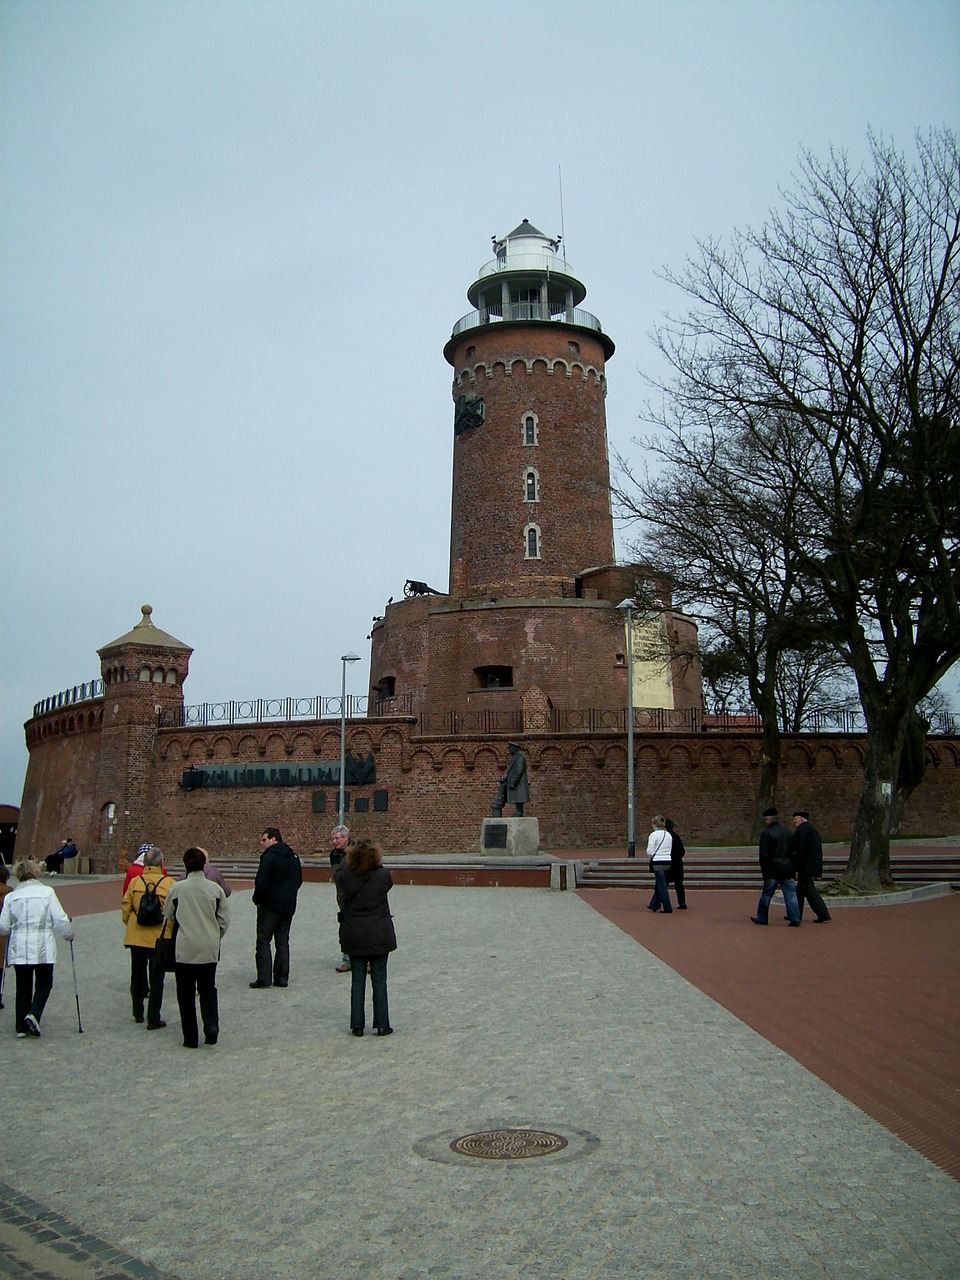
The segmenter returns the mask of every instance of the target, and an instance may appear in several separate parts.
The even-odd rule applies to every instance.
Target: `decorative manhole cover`
[[[456,1139],[449,1144],[452,1151],[457,1154],[495,1160],[512,1160],[551,1155],[563,1150],[568,1144],[567,1139],[556,1133],[533,1129],[512,1128],[488,1130],[472,1133]]]

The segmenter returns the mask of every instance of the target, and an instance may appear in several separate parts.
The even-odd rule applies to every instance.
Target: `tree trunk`
[[[908,719],[899,761],[891,820],[891,836],[899,834],[903,813],[907,800],[922,780],[927,767],[926,750],[926,736],[929,730],[929,722],[915,711]]]
[[[890,833],[902,733],[898,727],[882,721],[870,727],[867,738],[863,782],[844,881],[853,887],[866,892],[873,892],[893,884],[890,866]]]
[[[781,749],[781,736],[780,729],[775,717],[771,719],[764,717],[757,801],[751,831],[751,840],[756,841],[764,825],[762,819],[763,810],[774,805],[779,776]]]

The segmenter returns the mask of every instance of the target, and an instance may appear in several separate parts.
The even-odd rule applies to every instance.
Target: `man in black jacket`
[[[269,827],[260,837],[261,853],[252,899],[257,908],[256,951],[257,979],[249,984],[251,988],[287,987],[289,979],[289,933],[302,880],[300,857],[282,840],[279,828]],[[275,956],[271,956],[271,940],[275,947]]]
[[[800,918],[802,918],[805,900],[814,911],[817,923],[828,922],[831,917],[814,883],[816,877],[822,877],[823,865],[822,841],[819,832],[810,822],[808,810],[800,810],[793,813],[794,832],[790,839],[788,849],[797,877],[797,892]]]
[[[769,906],[777,887],[781,888],[790,926],[799,927],[800,915],[793,866],[788,852],[789,834],[779,821],[777,808],[773,807],[763,811],[765,828],[759,835],[759,860],[763,883],[763,887],[756,914],[750,919],[757,925],[767,925]]]

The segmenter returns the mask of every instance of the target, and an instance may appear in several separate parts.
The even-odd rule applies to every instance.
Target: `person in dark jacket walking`
[[[393,884],[391,873],[382,864],[382,851],[376,843],[362,840],[348,847],[345,858],[335,872],[340,925],[340,943],[343,953],[349,956],[352,974],[350,1028],[355,1037],[364,1035],[366,976],[369,967],[373,998],[373,1020],[379,1037],[391,1034],[386,980],[388,954],[398,946],[387,898]]]
[[[686,850],[683,841],[675,829],[672,819],[666,817],[664,821],[665,830],[670,833],[672,841],[670,855],[670,867],[666,875],[668,884],[672,882],[676,893],[678,910],[686,910],[683,858]]]
[[[800,918],[793,867],[788,851],[790,835],[779,821],[777,808],[771,807],[763,811],[764,828],[759,837],[759,861],[763,884],[762,891],[755,916],[751,917],[752,922],[759,925],[767,925],[770,902],[778,886],[782,892],[789,922],[792,927],[799,927]]]
[[[823,867],[822,841],[819,833],[809,820],[809,811],[799,810],[793,813],[794,832],[789,839],[788,849],[797,879],[798,914],[801,921],[805,900],[814,911],[817,923],[829,922],[831,917],[814,882],[816,878],[822,877]]]
[[[257,979],[249,984],[251,988],[287,987],[289,980],[289,933],[302,880],[302,870],[299,856],[282,839],[279,828],[266,828],[260,838],[261,853],[253,894],[253,902],[257,907],[256,952]],[[275,955],[271,955],[271,941],[275,949]]]

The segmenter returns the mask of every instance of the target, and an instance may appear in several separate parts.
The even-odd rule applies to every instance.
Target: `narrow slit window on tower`
[[[526,413],[523,419],[523,444],[526,446],[536,446],[538,443],[538,423],[537,416],[532,413]]]
[[[538,525],[530,524],[525,528],[525,559],[536,559],[540,558],[540,533]]]
[[[531,503],[539,501],[539,493],[538,474],[536,470],[530,469],[525,474],[524,488],[525,490],[525,501]]]

